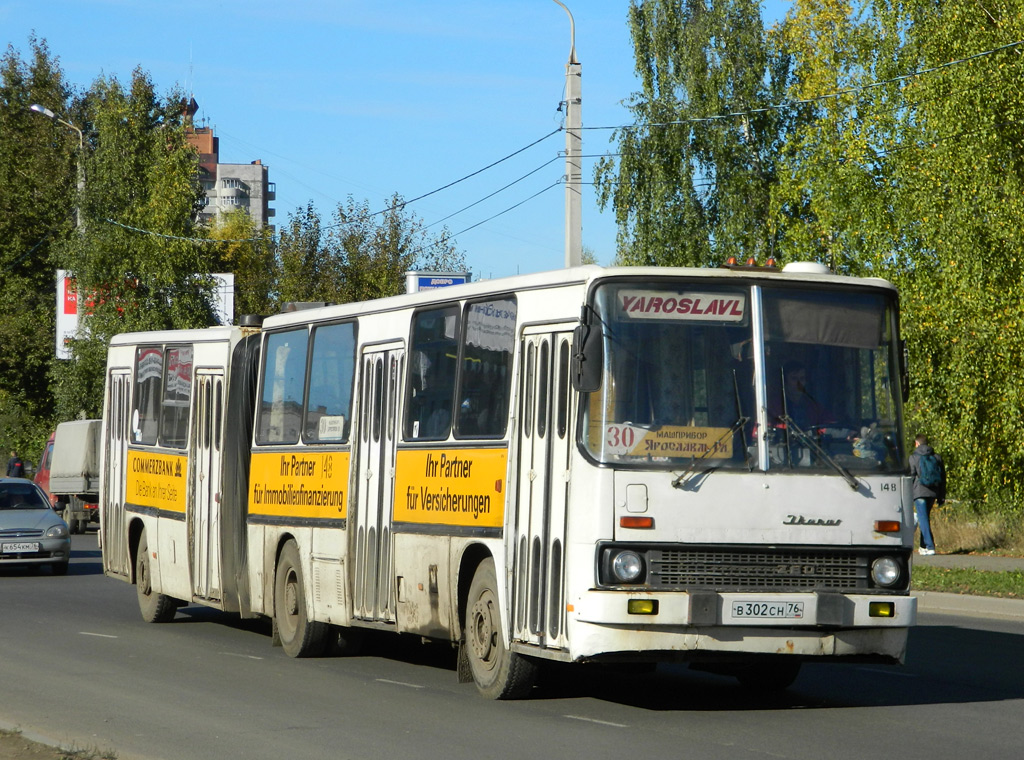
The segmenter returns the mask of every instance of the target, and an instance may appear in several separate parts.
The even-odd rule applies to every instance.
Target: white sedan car
[[[71,547],[71,541],[67,525],[52,508],[44,492],[31,481],[17,478],[0,478],[0,566],[11,565],[49,565],[55,575],[65,575],[68,571]]]

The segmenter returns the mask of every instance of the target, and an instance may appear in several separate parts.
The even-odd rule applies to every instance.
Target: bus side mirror
[[[909,351],[905,340],[900,340],[900,365],[899,369],[900,373],[900,383],[902,400],[905,404],[909,399],[910,395],[909,361]]]
[[[600,388],[602,376],[603,358],[603,344],[600,330],[589,324],[581,324],[574,331],[572,347],[572,367],[571,376],[574,389],[579,392],[593,392]]]

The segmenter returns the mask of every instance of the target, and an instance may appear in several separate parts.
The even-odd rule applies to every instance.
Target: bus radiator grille
[[[649,556],[650,566],[649,583],[653,589],[709,589],[719,591],[870,591],[870,557],[864,554],[784,550],[780,551],[753,551],[721,549],[680,550],[652,550]]]

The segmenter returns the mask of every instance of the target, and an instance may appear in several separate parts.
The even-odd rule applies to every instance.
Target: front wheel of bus
[[[176,615],[177,603],[173,598],[163,594],[153,592],[150,559],[146,534],[143,532],[140,537],[136,558],[136,583],[138,602],[144,622],[153,623],[169,622]]]
[[[284,545],[279,558],[275,579],[274,612],[278,635],[283,649],[289,657],[306,657],[317,656],[323,653],[328,642],[329,625],[309,620],[305,604],[304,584],[298,550],[294,541],[289,541]]]
[[[532,661],[508,650],[503,633],[497,591],[498,586],[493,558],[488,558],[477,568],[470,589],[466,612],[464,643],[473,679],[479,691],[484,696],[493,699],[514,699],[526,696],[534,685],[537,674],[537,665]]]

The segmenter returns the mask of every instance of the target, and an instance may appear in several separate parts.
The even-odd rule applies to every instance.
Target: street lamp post
[[[82,130],[72,123],[57,116],[55,112],[39,104],[31,104],[30,110],[40,114],[76,132],[79,140],[79,148],[76,156],[77,190],[75,209],[75,226],[80,238],[84,235],[85,229],[81,206],[85,188],[84,157],[84,136]],[[75,292],[75,321],[74,332],[76,336],[81,333],[83,305],[81,296],[76,283]],[[58,328],[57,343],[58,358],[68,358],[66,346],[62,345],[60,331]],[[58,287],[58,297],[60,292]]]
[[[83,163],[84,143],[84,136],[82,130],[70,122],[58,117],[54,111],[39,104],[31,104],[30,110],[43,115],[71,129],[77,133],[79,141],[79,149],[76,159],[77,181],[78,201],[76,205],[76,227],[81,234],[84,230],[80,206],[82,193],[84,192],[85,180]]]
[[[582,261],[582,204],[581,191],[582,187],[581,90],[581,65],[576,58],[575,39],[575,26],[573,17],[567,6],[560,0],[554,0],[569,15],[571,43],[569,59],[566,65],[566,116],[565,121],[566,141],[565,162],[565,267],[579,266]]]

